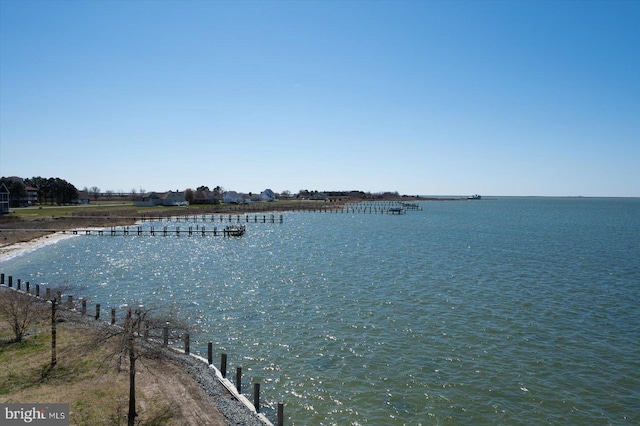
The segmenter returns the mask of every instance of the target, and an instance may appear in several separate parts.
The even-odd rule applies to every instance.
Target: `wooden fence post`
[[[57,351],[56,347],[57,341],[56,334],[57,336],[57,327],[56,322],[57,324],[56,305],[56,300],[54,299],[51,304],[51,331],[52,335],[51,344],[51,368],[57,364]]]
[[[165,326],[163,329],[163,345],[164,347],[168,346],[168,326]]]
[[[211,365],[212,365],[213,359],[213,351],[212,342],[208,342],[208,364]]]
[[[13,278],[14,277],[10,276],[8,278],[8,287],[13,287]]]
[[[116,320],[116,312],[115,308],[111,308],[111,323],[112,325],[115,324]]]
[[[35,292],[36,297],[40,297],[40,285],[38,284],[36,284],[36,294]]]
[[[222,353],[221,356],[221,366],[220,368],[223,378],[226,378],[227,370],[227,355],[226,353]]]
[[[86,315],[86,308],[87,304],[86,299],[83,298],[81,304],[81,313],[83,316]]]
[[[21,279],[18,279],[17,282],[17,290],[21,290]]]
[[[277,426],[283,426],[284,424],[284,404],[282,403],[278,403],[277,408]]]
[[[257,412],[261,411],[260,410],[260,383],[254,383],[254,390],[253,394],[254,400],[254,406]]]
[[[0,285],[4,285],[5,283],[5,275],[4,273],[0,273]]]
[[[238,366],[236,370],[236,388],[239,394],[240,392],[241,394],[241,381],[242,371],[242,367]]]
[[[95,318],[97,321],[100,317],[100,304],[96,304],[96,311]]]
[[[185,346],[184,351],[186,355],[189,355],[190,353],[190,338],[189,333],[185,333],[184,338],[184,344]]]

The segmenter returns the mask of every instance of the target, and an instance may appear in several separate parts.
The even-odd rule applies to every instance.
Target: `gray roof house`
[[[160,196],[154,192],[143,194],[143,195],[135,199],[134,204],[137,207],[151,207],[156,206],[161,204]]]
[[[223,198],[223,202],[226,203],[233,203],[237,204],[242,202],[242,194],[240,194],[234,191],[228,191],[224,193]]]
[[[185,193],[180,191],[167,191],[169,192],[158,194],[160,193],[153,192],[147,193],[139,197],[134,201],[134,205],[137,207],[170,206],[186,206],[188,203],[185,198]]]
[[[165,193],[161,197],[163,207],[164,206],[185,206],[189,204],[186,200],[184,192],[176,191],[177,192],[170,191]]]
[[[260,197],[262,200],[263,201],[271,202],[272,201],[276,201],[276,196],[274,192],[270,189],[265,189],[265,190],[261,192]]]

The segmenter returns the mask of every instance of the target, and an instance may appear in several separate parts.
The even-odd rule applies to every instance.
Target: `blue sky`
[[[96,186],[103,190],[180,190],[205,185],[243,192],[321,190],[397,191],[404,194],[640,196],[640,1],[220,1],[0,0],[0,175],[60,177],[80,188]]]

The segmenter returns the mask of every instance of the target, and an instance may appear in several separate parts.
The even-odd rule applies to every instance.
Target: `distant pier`
[[[229,215],[206,215],[163,217],[144,216],[140,218],[129,218],[138,222],[149,222],[177,224],[176,226],[166,225],[145,227],[137,225],[127,226],[115,226],[100,228],[79,228],[75,229],[57,228],[48,228],[0,229],[0,232],[17,232],[57,233],[74,235],[101,236],[210,236],[243,236],[246,228],[243,224],[250,223],[262,223],[279,224],[283,223],[283,215],[256,215]],[[231,224],[219,228],[215,223],[227,223]],[[177,225],[183,223],[188,226]]]
[[[218,214],[214,215],[198,215],[176,216],[163,217],[163,216],[144,215],[140,218],[133,218],[142,222],[172,222],[197,223],[199,222],[204,223],[208,222],[212,223],[216,222],[243,223],[283,223],[283,216],[281,213],[277,218],[275,214],[265,215],[267,214],[260,215],[256,214],[252,215],[248,214],[243,215],[239,214]]]
[[[0,232],[5,231],[40,232],[58,233],[71,235],[104,236],[191,236],[237,236],[237,229],[224,227],[219,229],[217,227],[209,228],[199,226],[179,227],[170,228],[166,226],[158,229],[154,227],[146,228],[139,226],[122,226],[106,228],[66,229],[0,229]]]

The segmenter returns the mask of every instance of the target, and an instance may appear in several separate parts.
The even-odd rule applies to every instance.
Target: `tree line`
[[[50,177],[51,178],[37,177],[28,178],[21,181],[4,177],[1,177],[0,182],[5,184],[10,193],[9,201],[11,207],[20,207],[30,204],[26,187],[32,187],[37,189],[38,204],[69,204],[78,199],[78,189],[72,184],[63,179]]]

